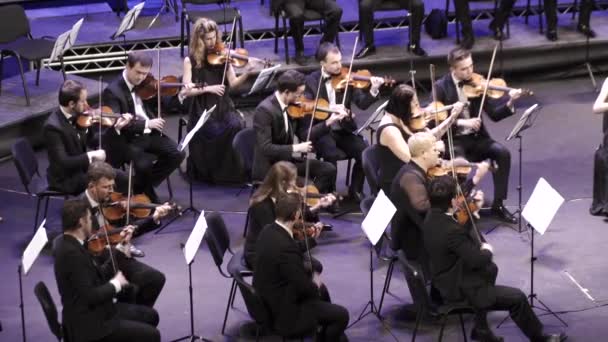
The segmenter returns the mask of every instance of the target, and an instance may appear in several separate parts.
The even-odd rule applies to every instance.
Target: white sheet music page
[[[522,215],[534,229],[542,235],[545,233],[558,210],[565,200],[542,176],[538,181],[530,198],[523,209]]]
[[[368,214],[362,222],[362,228],[370,241],[373,245],[377,244],[396,211],[396,207],[384,193],[382,190],[380,190]]]
[[[200,129],[208,119],[213,111],[215,110],[216,106],[215,104],[214,106],[209,109],[204,111],[199,118],[195,127],[187,133],[182,142],[179,144],[178,149],[179,151],[183,151],[187,146],[191,140],[194,136]]]
[[[191,264],[199,248],[203,238],[207,229],[207,224],[206,220],[204,216],[204,211],[202,211],[198,218],[196,223],[185,245],[184,250],[185,259],[187,264]]]
[[[22,258],[23,272],[25,274],[27,274],[31,268],[33,264],[48,241],[46,230],[44,226],[46,222],[45,218],[40,225],[32,239],[24,251]]]

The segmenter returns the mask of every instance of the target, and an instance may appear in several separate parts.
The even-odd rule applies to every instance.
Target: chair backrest
[[[397,255],[405,276],[411,295],[414,304],[418,310],[424,310],[427,312],[433,312],[433,308],[429,290],[427,288],[427,283],[421,267],[417,264],[407,259],[403,251],[399,250]]]
[[[58,314],[56,306],[44,282],[41,281],[36,284],[34,288],[34,292],[37,298],[40,303],[48,323],[50,329],[52,333],[56,336],[59,341],[63,337],[61,325],[58,319]]]
[[[255,140],[256,139],[255,132],[254,128],[245,128],[237,133],[234,138],[232,144],[234,150],[237,151],[241,162],[242,168],[246,173],[249,180],[251,179],[251,174],[253,165]]]
[[[33,177],[36,175],[40,176],[38,172],[38,163],[33,149],[30,143],[24,138],[20,138],[12,145],[11,149],[12,157],[19,174],[21,180],[27,192],[30,193],[29,186]]]
[[[380,145],[375,144],[366,148],[362,153],[362,165],[365,177],[370,187],[371,192],[375,196],[378,192],[380,188],[379,180],[380,160],[379,162]]]
[[[266,328],[270,328],[272,320],[271,314],[263,300],[253,286],[244,281],[243,277],[240,275],[235,275],[234,278],[241,293],[245,303],[248,312],[257,324]]]
[[[205,215],[208,227],[205,236],[210,252],[211,253],[215,263],[221,273],[225,275],[223,270],[221,268],[226,250],[230,250],[230,238],[224,221],[221,215],[216,212],[212,212]]]
[[[11,42],[21,37],[28,36],[30,33],[30,28],[29,21],[22,6],[18,5],[8,5],[0,7],[0,44]]]

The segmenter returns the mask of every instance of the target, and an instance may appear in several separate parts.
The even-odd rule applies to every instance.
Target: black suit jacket
[[[95,139],[94,129],[83,130],[75,128],[66,118],[60,109],[58,109],[50,114],[43,127],[43,134],[47,149],[49,164],[47,171],[47,176],[48,182],[51,188],[72,194],[76,194],[82,191],[83,178],[86,178],[86,174],[89,164],[89,160],[87,154],[87,144]]]
[[[284,119],[280,105],[274,93],[260,103],[256,108],[254,115],[253,124],[256,134],[256,143],[254,149],[254,160],[252,174],[254,180],[262,180],[272,165],[279,161],[293,161],[293,157],[294,131],[293,123],[291,118],[288,119],[289,127],[289,131],[285,131]],[[319,123],[314,126],[311,138],[314,141],[316,137],[329,131],[329,127],[323,123]]]
[[[435,87],[437,96],[437,100],[441,102],[445,105],[450,105],[459,101],[457,90],[450,72],[435,82]],[[514,114],[514,112],[506,105],[509,98],[506,94],[504,96],[498,99],[486,98],[483,110],[492,121],[499,121]],[[480,97],[469,100],[469,111],[471,117],[476,117],[479,112],[479,109],[481,105],[481,95]],[[489,137],[489,136],[482,119],[482,124],[478,134],[484,137]]]
[[[440,292],[443,298],[449,301],[458,301],[466,299],[474,306],[480,308],[488,307],[494,303],[496,298],[494,286],[498,270],[492,259],[492,255],[489,251],[480,249],[480,245],[470,234],[469,230],[461,226],[451,217],[440,210],[432,208],[424,221],[423,230],[424,245],[429,255],[433,284]]]
[[[280,334],[290,335],[297,334],[293,329],[297,326],[314,326],[314,316],[308,314],[302,310],[302,303],[309,300],[315,300],[319,298],[318,289],[304,267],[304,258],[298,246],[285,229],[274,223],[265,227],[258,239],[256,246],[257,253],[255,270],[253,278],[253,286],[258,291],[271,313],[275,328]]]
[[[62,234],[55,239],[53,252],[55,259],[54,270],[58,288],[61,298],[63,309],[63,322],[71,341],[92,341],[99,340],[113,331],[117,323],[116,310],[112,300],[116,295],[115,287],[108,282],[114,274],[114,270],[109,262],[100,265],[96,264],[89,252],[82,246],[78,240],[71,236]],[[124,260],[124,255],[116,252],[115,258],[119,266]]]

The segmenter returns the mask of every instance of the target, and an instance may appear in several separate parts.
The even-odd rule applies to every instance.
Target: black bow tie
[[[463,88],[463,87],[467,82],[464,81],[461,81],[457,82],[458,89],[459,88]]]
[[[326,83],[327,81],[331,80],[331,76],[323,76],[322,79],[322,83]]]
[[[90,211],[92,216],[95,217],[98,215],[99,211],[99,206],[94,206],[96,207],[91,207]]]

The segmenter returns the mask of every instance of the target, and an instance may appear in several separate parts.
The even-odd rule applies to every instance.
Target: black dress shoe
[[[302,65],[306,65],[307,61],[305,56],[304,55],[303,51],[296,51],[296,55],[294,59],[297,64]]]
[[[577,31],[581,33],[587,37],[591,38],[595,38],[596,36],[596,35],[595,31],[591,29],[588,25],[583,25],[579,24],[577,27]]]
[[[409,51],[415,55],[418,56],[427,56],[427,54],[425,50],[421,48],[419,44],[411,44],[409,45],[408,46],[408,51]]]
[[[471,332],[471,339],[475,341],[488,342],[503,342],[504,339],[502,337],[494,335],[493,331],[488,328],[480,328],[474,327]]]
[[[496,217],[502,221],[506,223],[515,224],[519,221],[517,219],[504,205],[500,204],[502,205],[496,205],[491,207],[491,213]]]
[[[468,50],[472,49],[472,48],[474,44],[474,37],[471,35],[464,35],[463,38],[460,43],[461,47]]]
[[[361,59],[373,54],[376,52],[376,48],[374,45],[371,45],[363,47],[357,54],[356,53],[355,59]]]
[[[504,37],[502,29],[497,26],[493,20],[489,25],[489,28],[492,33],[495,40],[501,41],[505,38]]]
[[[333,226],[332,224],[324,223],[323,222],[322,231],[322,232],[329,231],[333,231]]]
[[[137,248],[133,245],[131,245],[130,248],[130,252],[131,256],[141,258],[141,257],[145,257],[145,253],[141,250]]]
[[[531,341],[536,342],[561,342],[566,340],[568,336],[564,333],[558,333],[554,334],[547,334],[542,336],[542,338],[538,339],[534,339]]]
[[[557,41],[558,39],[557,31],[554,28],[553,30],[549,30],[546,32],[546,36],[549,41]]]

